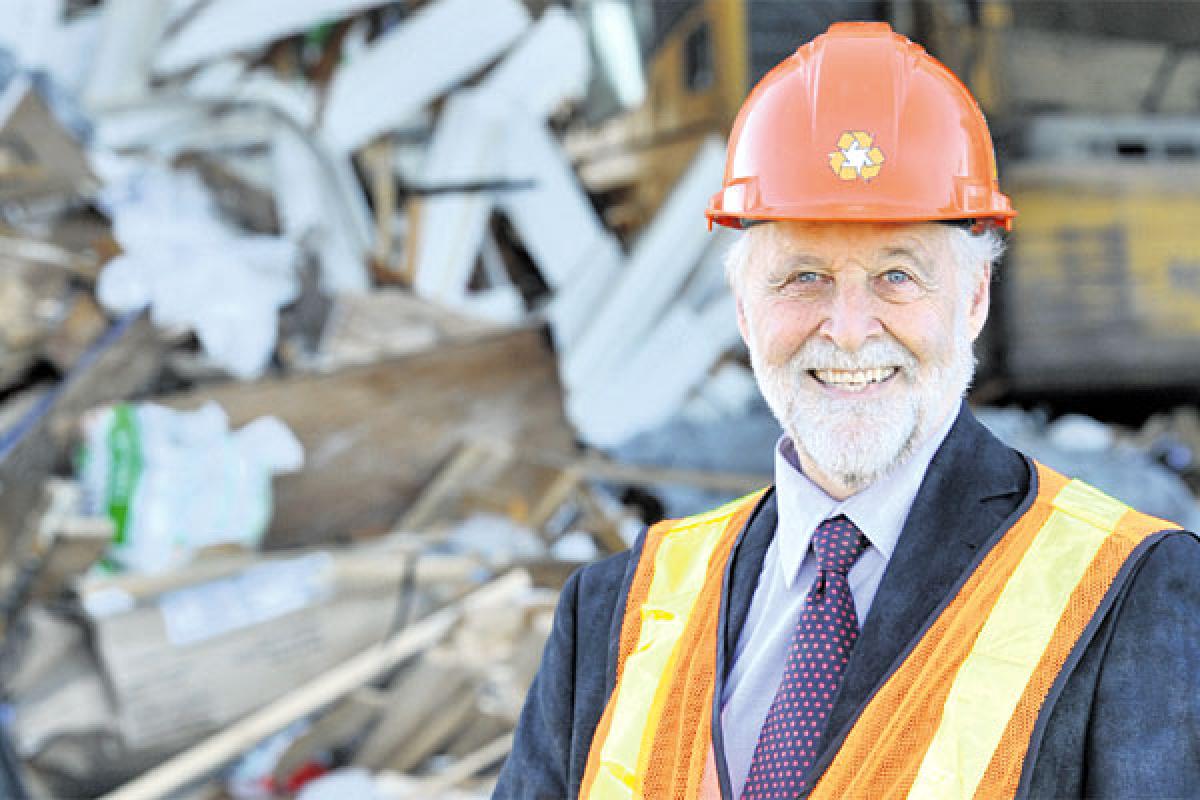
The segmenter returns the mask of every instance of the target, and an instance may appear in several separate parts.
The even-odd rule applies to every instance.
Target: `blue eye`
[[[894,269],[883,273],[884,280],[890,284],[899,285],[912,280],[912,276],[902,270]]]

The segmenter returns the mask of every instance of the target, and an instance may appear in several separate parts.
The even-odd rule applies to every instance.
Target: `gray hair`
[[[1007,244],[995,228],[989,228],[981,233],[975,233],[963,228],[946,226],[950,234],[949,243],[956,256],[961,268],[981,270],[992,267],[1000,260]]]
[[[995,228],[989,228],[981,233],[975,233],[961,227],[943,224],[942,228],[947,234],[949,247],[963,270],[976,270],[977,274],[995,265],[1004,253],[1006,245],[1004,240]],[[724,262],[726,279],[732,289],[737,290],[737,278],[750,256],[752,244],[752,237],[749,231],[741,231],[727,251]]]

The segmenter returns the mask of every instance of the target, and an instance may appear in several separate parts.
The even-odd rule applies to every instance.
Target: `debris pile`
[[[638,504],[623,503],[612,488],[712,481],[695,471],[623,464],[600,453],[689,409],[718,417],[735,383],[716,369],[738,338],[721,264],[725,235],[710,236],[696,216],[723,169],[720,132],[695,137],[658,209],[611,229],[604,199],[585,185],[564,133],[584,134],[595,58],[586,19],[556,5],[515,0],[295,1],[285,3],[13,0],[13,29],[0,37],[0,476],[0,665],[7,711],[0,741],[0,795],[18,797],[161,797],[212,790],[236,797],[486,797],[548,632],[557,589],[578,564],[627,547],[643,526]],[[749,480],[733,474],[714,486],[741,489]]]
[[[178,0],[9,0],[0,45],[0,602],[0,796],[7,797],[460,798],[487,797],[550,629],[557,590],[577,565],[630,546],[648,520],[691,513],[767,484],[777,427],[760,401],[742,352],[722,261],[731,233],[706,231],[699,215],[724,168],[719,116],[637,153],[589,120],[595,84],[615,63],[596,47],[595,17],[539,0]],[[1198,425],[1182,416],[1147,428],[1137,448],[1176,468],[1191,456]],[[647,166],[654,188],[630,193],[632,164]]]

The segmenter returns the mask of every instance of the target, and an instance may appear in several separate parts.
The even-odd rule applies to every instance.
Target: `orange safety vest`
[[[1129,557],[1147,536],[1179,526],[1135,511],[1082,482],[1070,480],[1038,464],[1035,501],[992,548],[905,659],[870,700],[812,791],[810,798],[859,797],[868,786],[871,798],[1010,798],[1015,795],[1028,746],[1050,688]],[[720,603],[725,567],[737,539],[763,494],[759,492],[698,517],[659,523],[648,531],[630,589],[622,624],[616,684],[594,734],[580,794],[589,800],[640,798],[681,800],[718,797],[711,731]]]

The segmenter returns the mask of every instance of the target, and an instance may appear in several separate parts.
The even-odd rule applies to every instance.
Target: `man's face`
[[[970,380],[974,364],[971,347],[987,316],[989,271],[981,265],[962,265],[950,238],[961,234],[936,223],[904,224],[778,222],[756,226],[743,235],[751,236],[747,258],[733,279],[740,325],[764,397],[794,442],[806,473],[833,496],[846,497],[871,483],[907,457],[956,407]]]

